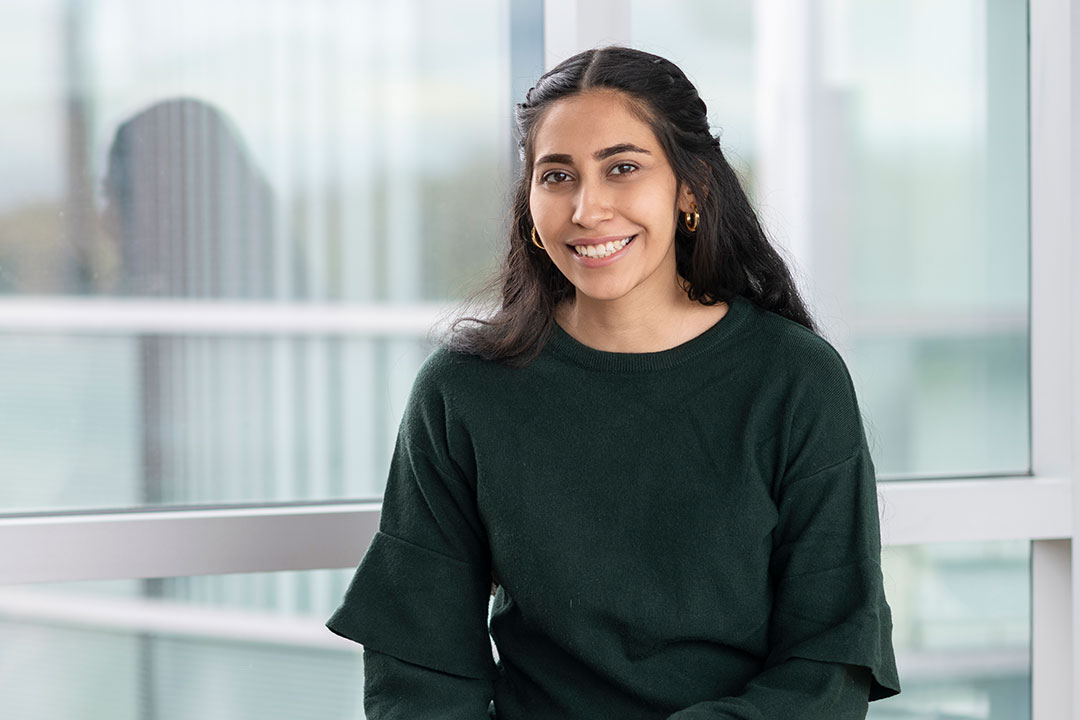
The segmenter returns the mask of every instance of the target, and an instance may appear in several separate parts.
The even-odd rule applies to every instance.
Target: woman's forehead
[[[660,146],[651,127],[633,111],[630,99],[616,91],[596,90],[564,98],[553,103],[539,122],[534,141],[534,157],[538,158],[548,154],[572,154],[577,161],[580,154],[589,155],[598,150],[621,144],[631,144],[651,150]]]

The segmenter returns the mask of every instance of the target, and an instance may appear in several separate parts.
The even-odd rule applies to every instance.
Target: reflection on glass
[[[381,496],[396,431],[414,373],[430,348],[426,340],[379,340],[313,337],[148,336],[134,337],[0,335],[0,353],[5,369],[0,379],[0,512],[93,507],[122,507]]]
[[[183,4],[134,0],[51,1],[0,8],[0,59],[21,71],[0,77],[0,158],[0,294],[77,294],[306,300],[401,301],[455,297],[489,264],[502,218],[510,144],[509,18],[497,0],[362,2],[216,2],[197,0]]]
[[[721,141],[752,193],[773,238],[793,255],[823,330],[846,358],[859,393],[878,470],[884,476],[1027,472],[1029,468],[1028,313],[1027,4],[984,0],[944,3],[904,0],[867,3],[850,0],[789,4],[763,1],[670,3],[632,0],[633,45],[670,57],[698,82]]]
[[[0,588],[0,717],[57,720],[84,718],[182,720],[205,718],[209,720],[279,719],[362,720],[363,665],[359,646],[330,634],[322,624],[347,585],[352,572],[343,570],[235,575]]]
[[[869,720],[1024,720],[1030,717],[1030,543],[1023,541],[983,543],[958,543],[884,548],[883,572],[894,621],[894,643],[903,691],[899,696],[871,704]]]
[[[494,259],[510,165],[510,13],[498,0],[340,3],[335,0],[164,3],[139,0],[48,1],[0,6],[0,59],[21,71],[0,76],[0,81],[0,278],[0,304],[72,296],[97,313],[145,309],[147,300],[178,302],[206,315],[223,303],[252,303],[270,318],[280,303],[356,303],[358,313],[378,314],[381,303],[396,305],[458,298]],[[425,339],[276,334],[235,336],[176,333],[165,321],[145,334],[125,330],[115,335],[22,335],[0,330],[0,511],[380,496],[397,423],[414,373],[430,347]],[[541,54],[539,14],[523,21],[515,8],[515,57]],[[87,296],[107,296],[124,301],[104,310]]]
[[[256,168],[230,120],[212,105],[198,100],[178,98],[160,101],[120,124],[110,145],[104,183],[107,227],[116,249],[117,292],[135,296],[255,298],[281,296],[304,276],[301,255],[294,245],[279,253],[273,242],[274,196],[260,170]]]

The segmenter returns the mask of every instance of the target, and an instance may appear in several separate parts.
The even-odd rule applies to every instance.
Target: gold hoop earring
[[[535,226],[531,229],[531,240],[534,245],[542,250],[546,250],[544,246],[539,240],[538,242]]]
[[[691,234],[696,232],[699,222],[700,217],[695,204],[691,203],[691,211],[683,213],[684,222],[687,230]]]

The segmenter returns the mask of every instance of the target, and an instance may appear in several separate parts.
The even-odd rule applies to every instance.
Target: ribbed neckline
[[[679,366],[701,355],[732,334],[743,321],[750,310],[748,300],[739,295],[729,301],[729,310],[718,322],[699,335],[675,347],[661,351],[644,353],[627,353],[604,351],[590,347],[575,339],[555,322],[545,351],[570,361],[587,369],[614,372],[639,372],[663,370]]]

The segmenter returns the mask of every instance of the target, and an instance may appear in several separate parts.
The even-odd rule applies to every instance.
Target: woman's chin
[[[575,297],[578,302],[587,303],[607,303],[616,302],[625,298],[630,294],[630,289],[611,285],[599,285],[591,283],[584,283],[581,285],[575,285]]]

